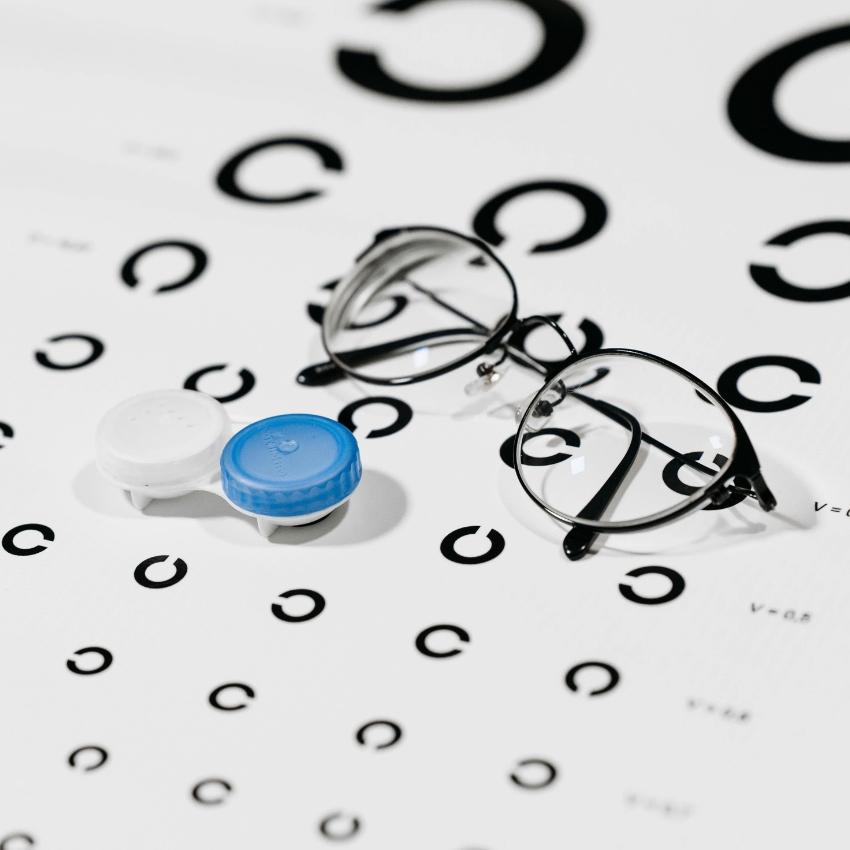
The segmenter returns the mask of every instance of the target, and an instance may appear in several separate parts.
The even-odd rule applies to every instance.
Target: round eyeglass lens
[[[323,340],[330,357],[356,375],[367,380],[400,382],[433,374],[474,357],[513,317],[516,291],[508,272],[491,254],[463,236],[435,229],[416,228],[397,232],[372,247],[337,286],[323,320]]]
[[[540,506],[560,519],[611,532],[657,523],[700,501],[708,487],[725,474],[736,446],[734,423],[721,406],[678,371],[637,354],[603,353],[585,358],[562,371],[540,391],[524,413],[518,434],[523,452],[516,470],[525,489]]]

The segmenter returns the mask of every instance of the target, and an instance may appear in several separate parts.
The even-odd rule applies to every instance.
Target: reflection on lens
[[[540,391],[520,426],[520,440],[538,455],[550,453],[559,459],[552,464],[522,464],[517,468],[525,488],[536,502],[558,517],[607,531],[627,530],[630,525],[659,520],[701,500],[707,487],[722,477],[735,450],[735,425],[721,406],[699,391],[696,385],[675,370],[635,354],[602,354],[586,358],[562,371]]]
[[[430,374],[475,356],[495,334],[501,331],[513,313],[515,298],[514,286],[506,270],[491,254],[462,236],[428,227],[399,231],[370,249],[336,288],[323,322],[324,341],[330,356],[364,379],[398,381]]]

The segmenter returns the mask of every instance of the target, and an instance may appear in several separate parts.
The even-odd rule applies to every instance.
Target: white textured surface
[[[220,453],[230,437],[232,427],[224,406],[208,395],[188,390],[160,390],[134,396],[118,404],[105,415],[98,425],[95,436],[95,454],[101,470],[115,483],[126,488],[149,487],[154,491],[166,488],[180,489],[215,474],[218,470]]]
[[[790,227],[849,216],[850,165],[797,162],[768,155],[740,139],[725,116],[727,94],[742,72],[773,47],[847,18],[842,2],[585,2],[579,7],[589,32],[574,62],[547,84],[518,96],[460,106],[409,103],[372,95],[341,77],[333,59],[339,45],[375,48],[395,74],[434,84],[504,77],[535,51],[535,29],[501,2],[448,0],[395,16],[356,2],[79,2],[27,0],[0,9],[0,280],[0,418],[15,434],[0,438],[0,533],[31,522],[52,528],[56,540],[23,530],[16,545],[47,548],[24,558],[0,549],[0,837],[25,832],[39,850],[328,847],[318,823],[336,811],[361,819],[352,848],[487,850],[571,847],[689,849],[839,847],[846,845],[850,494],[847,432],[850,300],[804,304],[768,295],[749,276],[751,262],[773,264],[798,286],[824,286],[850,279],[850,238],[824,235],[785,248],[763,244]],[[498,450],[514,430],[513,407],[537,386],[515,366],[489,395],[463,396],[474,370],[410,389],[297,386],[295,374],[323,357],[318,328],[306,314],[382,227],[427,222],[469,232],[475,211],[504,188],[544,178],[580,183],[604,197],[610,217],[596,238],[567,251],[531,255],[530,247],[576,229],[582,209],[569,197],[547,192],[515,199],[497,218],[506,239],[497,250],[517,279],[521,314],[558,313],[571,334],[586,317],[603,327],[607,344],[645,349],[674,360],[715,386],[722,371],[745,358],[785,354],[816,366],[822,383],[803,384],[787,369],[765,365],[742,376],[738,389],[755,400],[808,395],[798,407],[773,413],[740,412],[780,506],[770,517],[749,506],[700,514],[667,530],[615,539],[587,562],[566,562],[559,532],[524,496]],[[102,414],[131,394],[182,385],[197,370],[216,365],[197,385],[216,397],[234,393],[248,368],[257,384],[226,409],[242,419],[303,410],[332,417],[365,395],[391,395],[414,408],[411,425],[385,438],[364,438],[396,417],[385,405],[355,412],[365,476],[351,500],[321,524],[259,536],[254,522],[209,493],[153,503],[142,514],[95,469],[93,437]],[[331,144],[344,158],[344,171],[325,170],[309,150],[271,150],[245,165],[245,186],[274,195],[313,187],[324,194],[295,205],[246,204],[218,192],[214,177],[228,157],[273,136],[308,136]],[[781,111],[797,127],[850,137],[832,106],[850,102],[825,50],[817,65],[796,67],[779,88]],[[134,288],[121,281],[120,268],[141,247],[170,239],[199,245],[210,259],[201,277],[181,289],[157,292],[193,267],[186,250],[166,247],[138,259]],[[687,581],[683,595],[662,606],[630,603],[620,584],[650,596],[668,592],[668,578],[626,573],[651,564],[673,569]],[[456,550],[467,557],[486,552],[492,528],[506,540],[501,555],[480,565],[449,562],[439,550],[447,533],[474,525]],[[613,664],[622,676],[616,690],[588,699],[605,674],[585,669],[578,693],[565,687],[566,671],[590,659]],[[89,354],[84,341],[47,342],[68,333],[93,335],[105,344],[104,356],[77,371],[43,368],[34,353],[68,364]],[[91,645],[109,649],[115,661],[100,675],[73,675],[65,662]],[[299,623],[279,620],[272,604],[302,616],[312,603],[280,593],[312,589],[328,603],[319,617]],[[434,624],[455,624],[470,635],[432,634],[430,647],[459,654],[438,660],[415,650],[416,635]],[[516,787],[511,772],[538,778],[531,757],[555,764],[557,780],[539,792]],[[221,805],[203,806],[190,797],[196,782],[215,778],[233,788]],[[104,747],[110,758],[91,772],[68,766],[68,755],[87,744]],[[245,709],[216,711],[207,697],[224,683],[245,683],[256,695],[223,695]],[[139,564],[161,554],[145,575],[166,582],[183,561],[189,572],[174,585],[152,590],[133,579]],[[373,719],[391,719],[404,729],[396,746],[373,749],[386,730],[355,731]]]

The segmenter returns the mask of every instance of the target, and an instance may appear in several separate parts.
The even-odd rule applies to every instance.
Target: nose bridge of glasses
[[[513,343],[515,348],[520,348],[521,344],[532,330],[539,326],[544,325],[554,330],[569,351],[569,355],[556,365],[554,372],[560,371],[570,359],[578,356],[577,349],[568,335],[558,323],[549,317],[538,315],[533,315],[518,321],[512,329],[509,344]]]

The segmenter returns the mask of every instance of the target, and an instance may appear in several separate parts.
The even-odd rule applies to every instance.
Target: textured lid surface
[[[221,479],[225,494],[234,504],[249,512],[267,516],[297,516],[309,514],[333,506],[351,494],[359,482],[361,475],[360,455],[356,439],[348,429],[334,420],[311,414],[287,414],[264,419],[245,427],[230,439],[221,456]]]
[[[223,406],[210,396],[194,391],[182,389],[157,391],[139,395],[122,402],[108,412],[99,423],[96,433],[96,459],[101,470],[116,483],[129,487],[177,487],[195,482],[216,472],[221,451],[233,431],[230,420]]]

